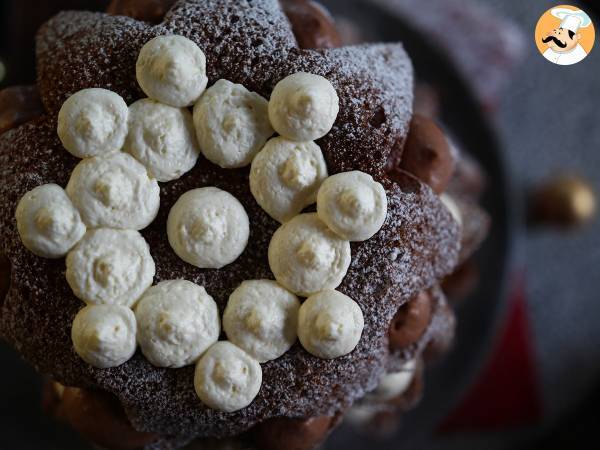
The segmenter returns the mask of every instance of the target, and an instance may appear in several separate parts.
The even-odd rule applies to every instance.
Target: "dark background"
[[[569,433],[571,439],[584,439],[573,428],[574,424],[598,423],[599,415],[592,402],[597,401],[600,378],[600,301],[598,275],[600,259],[600,225],[597,219],[590,227],[571,234],[562,234],[552,230],[537,230],[524,233],[519,249],[520,256],[526,275],[528,305],[543,402],[544,424],[558,433]],[[529,187],[561,172],[573,172],[585,176],[598,190],[600,177],[600,64],[598,16],[592,15],[596,28],[596,47],[582,63],[572,66],[557,66],[549,63],[538,54],[533,41],[534,26],[542,12],[560,2],[537,1],[493,0],[489,4],[516,22],[525,33],[527,54],[505,92],[497,122],[515,179],[524,194]],[[565,415],[573,414],[582,402],[587,406],[569,425],[563,422]],[[581,6],[586,9],[591,2]]]

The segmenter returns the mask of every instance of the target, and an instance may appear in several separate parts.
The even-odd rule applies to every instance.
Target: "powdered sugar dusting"
[[[38,37],[39,86],[49,116],[0,136],[0,161],[5,181],[0,187],[0,223],[1,249],[13,264],[12,287],[1,310],[0,334],[14,345],[37,369],[66,384],[105,389],[119,396],[135,428],[173,436],[230,436],[268,418],[278,416],[301,417],[330,414],[348,406],[374,384],[391,359],[387,347],[387,328],[398,308],[420,290],[431,287],[454,267],[458,253],[458,228],[443,205],[430,189],[406,173],[392,183],[381,172],[393,144],[405,138],[412,105],[412,68],[401,45],[378,45],[319,51],[298,50],[291,29],[275,0],[229,1],[188,0],[178,2],[162,24],[154,27],[131,19],[91,13],[62,13],[43,27]],[[369,241],[352,244],[353,262],[339,290],[353,298],[362,308],[366,324],[360,343],[352,354],[330,361],[311,356],[297,344],[281,358],[263,365],[263,386],[256,400],[248,408],[229,414],[205,408],[193,390],[193,367],[174,370],[153,367],[139,354],[123,366],[105,370],[92,368],[77,357],[70,342],[70,324],[81,306],[64,281],[64,260],[53,261],[34,257],[20,244],[13,215],[19,197],[35,186],[50,182],[64,186],[76,162],[61,146],[56,133],[56,114],[65,98],[84,87],[103,87],[117,92],[130,103],[143,96],[135,81],[135,60],[142,45],[157,34],[179,33],[193,39],[206,52],[210,83],[222,77],[241,84],[267,97],[278,80],[299,69],[323,75],[333,83],[340,97],[340,113],[331,133],[320,141],[331,173],[360,168],[383,182],[388,196],[388,216],[382,230]],[[150,244],[157,269],[155,282],[181,277],[205,286],[223,311],[229,294],[245,279],[272,278],[267,261],[268,243],[278,224],[266,215],[250,195],[247,169],[223,170],[201,157],[194,169],[179,180],[161,185],[161,209],[155,222],[142,233]],[[238,197],[249,215],[251,226],[249,245],[238,260],[220,270],[200,270],[183,262],[171,250],[165,234],[167,214],[178,197],[189,189],[214,185]]]

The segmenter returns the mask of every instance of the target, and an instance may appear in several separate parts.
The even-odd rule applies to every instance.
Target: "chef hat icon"
[[[565,8],[555,8],[551,10],[551,14],[561,20],[560,27],[564,29],[569,30],[575,33],[581,28],[587,28],[591,23],[591,19],[584,11],[580,10],[573,10]]]

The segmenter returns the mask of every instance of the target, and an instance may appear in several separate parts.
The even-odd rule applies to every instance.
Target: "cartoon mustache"
[[[544,43],[547,43],[551,41],[553,41],[557,46],[561,48],[565,48],[567,45],[567,44],[562,42],[557,38],[554,36],[549,36],[547,37],[542,39],[543,44]]]

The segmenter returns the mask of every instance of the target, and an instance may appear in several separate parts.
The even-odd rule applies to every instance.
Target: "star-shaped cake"
[[[5,298],[0,299],[0,336],[13,345],[36,370],[63,385],[110,394],[123,410],[132,428],[148,439],[139,445],[149,449],[173,449],[192,440],[257,435],[256,431],[283,421],[327,417],[327,430],[351,405],[375,389],[384,373],[397,371],[419,356],[434,336],[447,332],[450,312],[438,283],[456,267],[460,256],[461,226],[438,194],[423,182],[402,169],[388,170],[392,151],[399,160],[412,120],[413,74],[411,63],[401,44],[378,44],[322,49],[300,49],[288,18],[277,0],[179,0],[157,24],[123,16],[86,12],[63,12],[46,23],[37,34],[37,84],[44,110],[42,115],[0,136],[0,164],[3,182],[0,186],[0,251],[10,266],[10,283]],[[194,390],[194,365],[175,368],[156,367],[139,351],[124,364],[109,368],[95,368],[80,358],[73,348],[70,326],[83,305],[65,280],[65,259],[43,259],[26,250],[20,238],[14,213],[21,198],[37,186],[54,183],[65,188],[79,160],[66,152],[57,133],[58,113],[69,98],[84,89],[101,88],[117,93],[130,105],[146,96],[136,78],[136,62],[143,46],[156,37],[178,35],[193,41],[205,54],[209,87],[222,78],[269,99],[279,81],[299,72],[318,75],[329,81],[339,97],[339,112],[331,130],[316,142],[321,150],[330,176],[357,170],[369,175],[384,188],[388,212],[379,231],[368,240],[350,243],[352,261],[337,291],[357,302],[365,321],[358,345],[348,354],[330,359],[316,357],[297,342],[279,358],[262,363],[262,386],[249,406],[233,412],[218,411],[202,402]],[[160,183],[160,207],[154,221],[141,231],[155,264],[154,285],[167,280],[186,280],[203,287],[213,297],[221,316],[233,291],[246,280],[274,280],[269,261],[269,244],[280,224],[262,209],[249,189],[249,167],[225,169],[200,156],[193,168],[176,180]],[[203,187],[217,187],[240,201],[249,218],[249,242],[239,257],[220,269],[206,269],[187,263],[174,252],[166,234],[169,212],[184,193]],[[392,345],[389,331],[407,303],[425,291],[429,298],[427,321],[414,339],[395,336],[403,345]],[[311,205],[304,212],[316,211]]]

